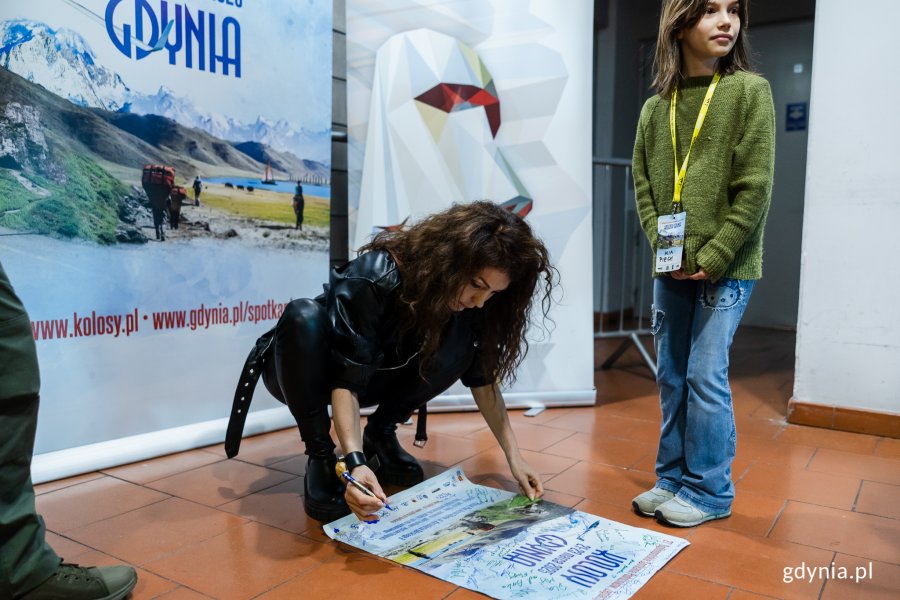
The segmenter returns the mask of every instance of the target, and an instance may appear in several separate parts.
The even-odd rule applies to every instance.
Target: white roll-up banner
[[[562,278],[548,329],[529,332],[530,351],[506,397],[509,407],[593,404],[591,174],[593,3],[567,3],[564,9],[554,0],[497,0],[489,2],[416,0],[347,0],[349,203],[351,253],[382,228],[408,223],[456,203],[486,199],[500,203],[525,217],[546,244]],[[428,405],[435,408],[472,408],[472,398],[459,383]]]
[[[241,365],[256,338],[272,326],[291,298],[316,296],[327,277],[329,252],[332,29],[332,0],[285,2],[270,0],[44,0],[0,3],[0,260],[30,315],[39,356],[42,384],[34,473],[38,481],[221,441]],[[267,416],[250,420],[249,428],[283,427],[291,422],[288,412],[259,386],[253,408]]]

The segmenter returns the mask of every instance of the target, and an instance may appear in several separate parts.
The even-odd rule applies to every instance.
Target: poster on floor
[[[374,524],[363,523],[351,514],[322,528],[333,539],[469,589],[500,599],[525,598],[595,598],[620,600],[631,596],[689,542],[680,538],[622,524],[543,500],[534,502],[508,491],[472,484],[458,467],[390,497],[391,507],[379,511],[380,520]]]
[[[490,199],[525,218],[545,242],[560,273],[562,285],[547,328],[531,330],[529,355],[519,370],[517,384],[504,394],[509,406],[542,406],[593,403],[592,270],[591,118],[593,34],[592,3],[572,3],[562,11],[554,0],[499,0],[492,2],[413,0],[347,0],[349,214],[351,254],[381,229],[402,226],[457,202]],[[459,383],[428,405],[440,409],[475,405]]]
[[[42,396],[36,452],[43,454],[227,417],[240,368],[255,338],[272,326],[289,299],[319,294],[328,272],[330,181],[332,0],[309,0],[305,2],[177,0],[43,0],[39,2],[3,2],[0,13],[0,259],[30,314],[42,372]],[[274,399],[260,397],[256,409],[277,409]]]

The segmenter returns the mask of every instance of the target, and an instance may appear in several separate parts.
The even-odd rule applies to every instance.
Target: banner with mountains
[[[321,129],[312,131],[306,127],[322,127],[323,123],[303,123],[303,115],[291,115],[291,119],[259,115],[251,122],[242,122],[230,116],[212,113],[187,96],[180,96],[163,83],[149,93],[128,87],[121,76],[102,65],[84,37],[69,29],[53,30],[45,23],[23,19],[12,19],[0,22],[0,65],[12,72],[79,106],[103,109],[107,111],[143,115],[151,114],[168,118],[185,127],[201,129],[214,137],[231,142],[258,142],[278,151],[289,152],[295,156],[317,161],[327,166],[330,161],[330,121]]]
[[[162,0],[47,0],[36,3],[10,3],[0,7],[0,101],[6,107],[0,115],[0,165],[22,167],[0,173],[0,190],[10,197],[0,201],[0,226],[89,239],[103,243],[141,241],[141,228],[128,227],[141,217],[131,207],[141,204],[140,191],[129,189],[140,181],[140,170],[146,162],[173,165],[183,184],[212,177],[221,185],[230,178],[252,187],[254,179],[301,181],[326,187],[330,179],[330,34],[323,19],[287,7],[287,20],[265,20],[270,13],[257,3],[173,3]],[[103,183],[119,200],[88,198],[84,207],[90,214],[116,212],[124,214],[116,230],[79,223],[56,226],[44,215],[31,213],[41,202],[36,194],[54,195],[54,187],[85,174],[86,165],[71,166],[73,154],[94,164],[117,180]],[[29,117],[54,127],[22,127]],[[77,214],[80,208],[60,199],[66,212]],[[290,209],[282,216],[291,221]],[[135,48],[128,56],[123,48]]]
[[[332,81],[332,0],[26,0],[0,2],[0,259],[30,315],[42,371],[41,425],[36,450],[41,454],[215,420],[226,415],[235,377],[253,340],[273,325],[290,299],[318,295],[328,270]],[[255,407],[264,411],[281,405],[262,396]],[[202,436],[181,432],[190,438],[189,444],[201,443]]]

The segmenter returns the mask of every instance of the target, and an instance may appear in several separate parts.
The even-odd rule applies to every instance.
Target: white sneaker
[[[698,525],[704,522],[729,517],[731,514],[731,510],[720,512],[707,512],[695,507],[678,497],[673,497],[672,499],[658,506],[655,513],[656,518],[663,523],[679,527],[690,527]]]
[[[662,504],[672,499],[676,495],[672,492],[656,487],[643,493],[634,498],[632,502],[632,506],[638,514],[649,517],[653,517],[657,508]]]

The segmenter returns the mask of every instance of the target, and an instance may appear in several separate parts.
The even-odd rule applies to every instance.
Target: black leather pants
[[[330,435],[330,420],[327,413],[331,390],[328,374],[330,351],[328,339],[329,323],[324,306],[312,299],[297,299],[288,305],[275,330],[275,336],[262,375],[266,387],[273,396],[288,406],[297,423],[309,456],[325,457],[333,453],[335,445]],[[469,326],[461,320],[454,320],[449,324],[440,347],[424,380],[419,373],[419,363],[416,357],[401,367],[379,369],[370,381],[366,392],[358,398],[361,407],[379,405],[369,417],[367,428],[378,433],[395,431],[396,423],[405,421],[413,411],[451,386],[470,366],[474,356],[473,335]]]
[[[288,406],[297,423],[309,456],[326,457],[333,455],[335,445],[330,435],[330,419],[327,412],[327,406],[330,400],[330,389],[327,376],[329,359],[328,342],[328,320],[324,307],[313,299],[301,299],[290,302],[278,323],[270,352],[271,359],[267,360],[262,375],[265,386],[274,397]]]

